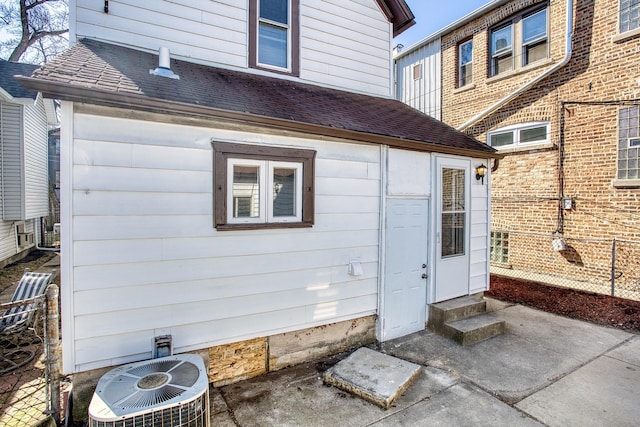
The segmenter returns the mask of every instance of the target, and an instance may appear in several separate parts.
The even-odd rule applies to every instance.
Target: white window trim
[[[505,150],[520,147],[526,147],[550,143],[550,122],[542,121],[540,122],[529,122],[516,124],[493,130],[487,133],[487,143],[491,146],[491,138],[493,135],[506,133],[510,132],[514,133],[513,143],[511,144],[493,147],[497,150]],[[525,130],[543,126],[546,126],[546,139],[527,142],[520,142],[520,133]]]
[[[232,158],[229,158],[227,162],[227,208],[227,222],[230,224],[251,224],[274,223],[302,222],[302,194],[303,164],[298,162],[288,162]],[[259,214],[257,217],[238,217],[234,216],[235,209],[233,189],[233,184],[234,166],[243,166],[258,167],[259,175],[258,183],[260,191],[258,200],[259,206],[258,210]],[[273,216],[272,202],[274,198],[274,187],[273,172],[275,168],[295,169],[295,216]]]
[[[291,0],[287,0],[287,23],[285,24],[260,17],[260,0],[257,0],[257,28],[255,38],[256,36],[256,64],[263,68],[280,71],[291,72],[292,70],[292,33],[291,29],[292,17],[292,7]],[[285,29],[287,36],[287,43],[286,47],[287,51],[287,67],[281,67],[266,63],[260,62],[260,27],[262,23]]]
[[[269,193],[267,207],[267,221],[271,223],[292,222],[302,222],[302,181],[303,167],[302,163],[288,162],[269,161],[267,167],[268,175],[267,189]],[[295,169],[295,216],[273,216],[272,202],[274,198],[273,195],[274,187],[273,172],[275,168]]]

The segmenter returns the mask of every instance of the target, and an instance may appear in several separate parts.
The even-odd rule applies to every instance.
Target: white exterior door
[[[436,223],[435,268],[435,291],[434,302],[438,302],[469,294],[469,253],[470,183],[470,161],[460,159],[438,158],[436,162],[436,211],[435,215]]]
[[[387,204],[386,239],[384,285],[382,308],[382,334],[381,341],[399,337],[424,329],[426,312],[428,219],[428,200],[422,199],[388,199]]]

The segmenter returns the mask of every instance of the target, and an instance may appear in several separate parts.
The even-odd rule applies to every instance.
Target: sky
[[[492,1],[490,0],[405,0],[415,16],[416,24],[394,39],[394,46],[400,43],[406,48],[443,28],[473,11]]]

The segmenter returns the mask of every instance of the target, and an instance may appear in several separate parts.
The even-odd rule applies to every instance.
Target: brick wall
[[[549,121],[551,145],[541,148],[508,152],[492,176],[492,228],[498,230],[516,230],[524,233],[510,237],[512,265],[541,270],[557,268],[558,264],[569,263],[564,267],[590,271],[584,261],[611,256],[610,251],[599,248],[591,253],[578,239],[610,239],[614,237],[640,241],[640,188],[621,188],[614,185],[617,174],[618,116],[620,105],[612,101],[640,99],[640,36],[618,41],[618,0],[602,1],[574,1],[573,53],[569,63],[513,100],[476,123],[466,131],[482,141],[486,141],[487,132],[513,124],[535,121]],[[442,37],[442,120],[455,127],[460,125],[561,61],[565,53],[565,30],[566,0],[547,1],[515,0],[474,20]],[[511,73],[494,77],[488,77],[488,45],[489,29],[515,13],[543,4],[548,4],[550,29],[549,44],[550,57]],[[474,42],[474,84],[457,89],[457,48],[459,43],[472,37]],[[541,251],[553,251],[550,247],[531,238],[526,233],[553,233],[561,227],[565,237],[574,240],[574,255],[553,254],[548,257],[540,257]],[[559,210],[560,194],[576,199],[572,210]],[[564,184],[562,193],[560,187],[561,179]],[[578,256],[582,263],[574,262]]]

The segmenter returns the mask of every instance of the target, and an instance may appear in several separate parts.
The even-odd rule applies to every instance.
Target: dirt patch
[[[29,253],[26,257],[21,260],[6,266],[0,270],[0,293],[4,291],[7,288],[17,283],[21,278],[26,268],[27,268],[31,271],[35,271],[55,256],[57,256],[55,252],[40,251],[36,250]]]
[[[631,300],[566,288],[551,286],[533,282],[495,276],[491,276],[489,291],[485,292],[486,296],[509,302],[525,305],[552,313],[600,325],[622,329],[634,333],[640,333],[640,301]]]

